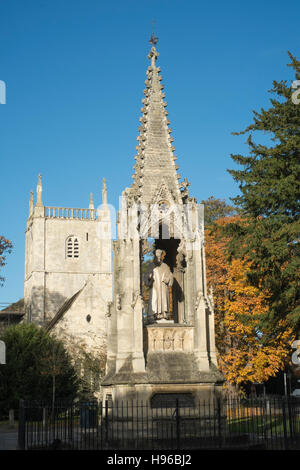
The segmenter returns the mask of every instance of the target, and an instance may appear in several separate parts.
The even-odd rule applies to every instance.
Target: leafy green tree
[[[75,369],[80,380],[77,397],[81,400],[92,400],[98,398],[101,392],[100,387],[101,381],[105,374],[107,355],[106,350],[106,346],[104,345],[95,351],[91,351],[85,342],[77,338],[75,338],[65,333],[64,335],[64,339],[68,345],[68,350],[73,359]]]
[[[39,328],[33,324],[20,324],[11,326],[5,330],[1,337],[6,345],[6,365],[1,366],[0,371],[0,399],[2,412],[7,412],[9,408],[18,409],[20,399],[33,400],[44,400],[50,403],[56,399],[73,399],[76,395],[79,384],[75,370],[66,351],[61,343],[47,334],[42,328]]]
[[[206,200],[202,200],[201,203],[205,205],[204,216],[205,226],[211,225],[217,220],[221,218],[234,215],[237,211],[236,208],[226,203],[225,199],[220,199],[213,197],[215,196],[211,196]]]
[[[12,244],[10,240],[8,240],[4,237],[0,235],[0,268],[2,268],[6,263],[6,255],[10,253],[11,253],[12,248]],[[0,277],[0,286],[2,286],[5,280],[5,278],[1,276]]]
[[[254,121],[244,130],[235,135],[248,134],[249,156],[231,155],[232,159],[243,169],[227,170],[239,184],[240,194],[232,200],[239,209],[243,219],[239,222],[228,226],[233,240],[229,247],[231,254],[236,257],[247,257],[251,262],[251,268],[248,274],[248,279],[252,285],[269,293],[269,309],[262,322],[271,325],[275,334],[281,319],[285,318],[294,329],[299,328],[300,322],[300,127],[300,104],[296,104],[292,97],[296,90],[286,81],[274,82],[271,90],[270,109],[263,109],[259,112],[254,111]],[[293,68],[296,80],[300,80],[300,62],[289,52],[291,63],[287,65]],[[263,133],[269,140],[263,143],[254,142],[253,133]]]
[[[82,371],[81,382],[81,386],[79,391],[79,395],[80,399],[85,400],[95,399],[100,391],[100,385],[101,381],[105,374],[106,356],[105,352],[103,351],[96,355],[93,354],[84,350],[83,350],[80,358],[81,362]]]

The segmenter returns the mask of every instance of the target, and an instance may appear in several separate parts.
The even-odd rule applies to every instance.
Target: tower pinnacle
[[[90,209],[94,209],[93,195],[94,194],[90,193],[89,208]]]
[[[29,208],[29,215],[30,217],[33,213],[34,207],[33,190],[32,189],[30,192]]]
[[[36,205],[39,206],[43,206],[42,201],[42,187],[41,174],[38,175],[37,193],[37,200]]]
[[[106,180],[104,177],[102,180],[103,187],[102,185],[102,204],[105,205],[107,204],[107,191]]]

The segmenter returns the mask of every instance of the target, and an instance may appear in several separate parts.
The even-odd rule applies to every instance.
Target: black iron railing
[[[53,406],[47,403],[20,400],[18,445],[20,449],[72,449],[76,450],[121,449],[227,449],[300,449],[300,399],[282,397],[274,399],[236,400],[220,400],[198,403],[189,407],[178,402],[162,404],[153,408],[148,404],[140,402],[80,402],[74,403],[58,402]]]

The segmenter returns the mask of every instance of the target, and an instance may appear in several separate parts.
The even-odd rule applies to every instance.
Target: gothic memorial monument
[[[181,182],[173,146],[160,70],[157,64],[158,53],[156,47],[157,38],[152,35],[144,97],[133,176],[133,183],[123,191],[117,221],[117,240],[113,242],[113,297],[107,308],[107,358],[106,375],[102,383],[103,396],[112,400],[142,400],[151,404],[168,399],[178,399],[184,401],[210,400],[220,393],[223,378],[217,367],[215,344],[213,299],[207,290],[204,243],[204,209],[189,193],[187,179]]]

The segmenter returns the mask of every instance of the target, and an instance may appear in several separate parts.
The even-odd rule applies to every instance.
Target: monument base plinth
[[[154,322],[160,325],[161,324],[174,324],[174,320],[170,319],[166,319],[162,318],[163,319],[158,319]]]
[[[121,406],[126,404],[135,409],[142,405],[151,410],[155,409],[176,408],[177,404],[182,409],[198,409],[197,413],[204,417],[207,412],[211,413],[209,408],[215,405],[222,397],[222,385],[213,383],[191,384],[178,384],[162,383],[160,384],[118,384],[102,387],[104,401],[108,400],[115,405]]]

